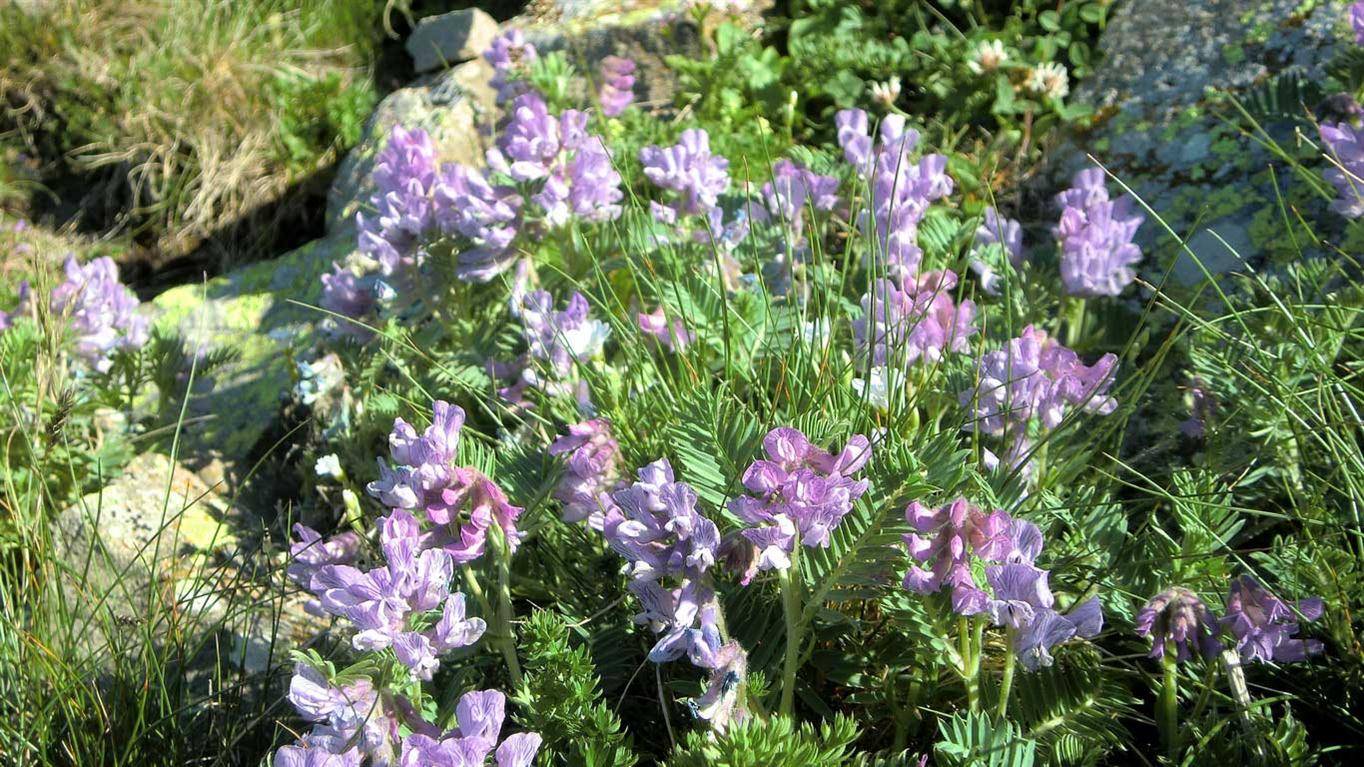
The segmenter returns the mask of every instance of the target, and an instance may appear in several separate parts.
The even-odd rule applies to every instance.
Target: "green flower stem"
[[[791,716],[794,709],[794,698],[795,680],[799,663],[802,640],[800,580],[798,568],[799,544],[791,556],[791,566],[787,569],[779,572],[779,581],[782,593],[785,622],[785,637],[786,643],[779,715]]]
[[[1162,660],[1163,672],[1163,684],[1157,704],[1157,722],[1162,741],[1172,759],[1176,758],[1179,752],[1178,734],[1178,682],[1177,649],[1172,642],[1167,642]]]
[[[964,615],[958,618],[958,636],[959,650],[962,661],[962,675],[966,688],[969,710],[974,713],[980,711],[979,664],[979,658],[977,652],[977,644],[973,637],[972,625]]]
[[[1074,348],[1081,339],[1086,316],[1086,300],[1082,298],[1068,298],[1070,304],[1066,322],[1066,343],[1068,347]]]
[[[1015,672],[1016,656],[1013,649],[1015,638],[1016,630],[1011,627],[1006,630],[1006,643],[1003,675],[1000,688],[997,710],[997,716],[1001,721],[1006,717]]]
[[[496,610],[488,614],[493,617],[494,633],[493,641],[498,645],[504,657],[513,688],[517,690],[521,688],[522,678],[512,626],[513,618],[513,611],[510,587],[511,551],[507,545],[501,527],[495,524],[489,528],[490,555],[496,560],[497,574]]]

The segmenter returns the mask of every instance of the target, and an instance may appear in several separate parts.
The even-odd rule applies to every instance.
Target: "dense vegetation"
[[[1068,100],[1071,80],[1086,76],[1110,2],[783,3],[758,38],[707,5],[692,9],[709,55],[670,61],[680,84],[674,105],[635,105],[636,63],[611,56],[590,72],[505,30],[487,53],[501,112],[483,168],[441,162],[426,132],[395,126],[374,166],[375,193],[360,214],[355,248],[322,277],[316,355],[303,366],[289,428],[262,463],[291,490],[260,523],[260,545],[225,558],[189,557],[175,573],[108,567],[107,551],[72,551],[60,515],[144,450],[179,453],[186,406],[240,350],[196,348],[148,320],[102,251],[59,262],[25,226],[5,221],[0,243],[24,268],[0,274],[0,428],[0,748],[20,763],[360,765],[757,765],[1331,763],[1348,761],[1364,738],[1360,505],[1364,500],[1359,260],[1319,232],[1357,242],[1364,156],[1350,49],[1328,89],[1344,119],[1317,125],[1310,109],[1282,109],[1312,143],[1279,147],[1288,195],[1334,200],[1319,222],[1285,202],[1271,261],[1238,253],[1242,269],[1185,284],[1135,242],[1139,230],[1182,242],[1158,214],[1097,165],[1051,190],[1036,168],[1054,133],[1091,115]],[[345,146],[344,125],[270,149],[281,169]],[[342,76],[319,102],[256,80],[243,97],[325,112],[354,84]],[[328,631],[284,657],[289,628],[310,621]],[[264,622],[264,661],[227,637]],[[165,526],[189,514],[168,487]],[[1228,111],[1261,141],[1252,107]],[[37,46],[44,36],[15,28],[0,33]],[[1023,183],[1049,203],[1022,208]],[[1364,3],[1350,17],[1364,37]]]

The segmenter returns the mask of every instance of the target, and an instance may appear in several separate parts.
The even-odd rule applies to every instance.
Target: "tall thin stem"
[[[1086,315],[1086,300],[1082,298],[1072,298],[1068,299],[1070,305],[1066,325],[1066,346],[1073,348],[1081,341]]]
[[[512,626],[513,612],[510,588],[511,551],[507,545],[501,528],[495,524],[490,527],[489,538],[493,555],[496,559],[497,575],[496,603],[494,617],[495,636],[494,640],[499,646],[507,666],[510,679],[514,689],[520,689],[522,678]]]
[[[1161,737],[1171,759],[1175,760],[1179,754],[1178,721],[1178,670],[1177,649],[1172,642],[1167,642],[1162,660],[1163,672],[1163,682],[1157,705],[1157,722]]]
[[[786,642],[779,714],[790,717],[794,709],[795,678],[799,664],[800,648],[802,641],[801,615],[802,611],[798,565],[799,543],[791,557],[791,566],[787,569],[779,572],[779,581],[782,592],[785,623],[785,638]]]
[[[979,667],[976,644],[973,640],[971,624],[967,617],[961,616],[958,620],[958,640],[962,666],[961,673],[966,688],[969,710],[974,713],[980,711],[980,695],[978,675]]]
[[[1006,632],[1007,639],[1006,644],[1003,675],[1000,688],[997,709],[998,718],[1002,720],[1006,717],[1015,672],[1016,656],[1013,648],[1016,630],[1011,627]]]

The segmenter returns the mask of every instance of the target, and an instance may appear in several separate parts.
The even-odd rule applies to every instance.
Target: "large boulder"
[[[479,57],[491,44],[498,34],[498,23],[490,16],[481,10],[475,8],[458,10],[421,19],[408,37],[405,46],[413,61],[416,72],[426,72]]]
[[[320,277],[355,249],[355,231],[343,227],[341,231],[272,260],[255,263],[202,284],[184,285],[164,292],[151,302],[157,326],[180,333],[189,350],[236,349],[239,358],[213,373],[208,391],[192,395],[183,427],[182,454],[202,461],[212,456],[239,470],[275,420],[281,404],[296,382],[298,364],[308,358],[316,339],[316,329],[325,316],[317,307],[321,297]]]
[[[59,551],[67,561],[81,568],[91,589],[118,587],[127,596],[145,597],[143,590],[154,579],[168,584],[190,575],[213,553],[229,551],[237,545],[236,530],[246,526],[245,515],[188,468],[157,452],[136,456],[116,479],[58,515],[54,536]],[[165,595],[173,594],[175,589],[166,589]]]
[[[1252,129],[1231,100],[1246,106],[1271,137],[1287,146],[1297,146],[1295,131],[1304,127],[1303,116],[1318,106],[1321,94],[1297,85],[1323,83],[1327,66],[1345,36],[1340,5],[1296,0],[1145,0],[1118,5],[1100,41],[1101,64],[1076,88],[1074,99],[1095,106],[1099,117],[1095,128],[1064,140],[1051,153],[1042,193],[1051,194],[1067,184],[1072,173],[1087,164],[1088,153],[1124,181],[1182,237],[1203,264],[1214,274],[1238,269],[1242,261],[1227,248],[1228,244],[1249,261],[1272,257],[1282,230],[1281,195],[1312,217],[1330,222],[1325,200],[1288,184],[1292,173],[1269,149],[1241,131]],[[1186,285],[1198,282],[1204,273],[1158,222],[1149,219],[1137,237],[1145,252],[1144,277],[1158,283],[1173,260],[1175,280]]]

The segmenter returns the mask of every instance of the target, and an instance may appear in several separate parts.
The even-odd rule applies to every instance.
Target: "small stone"
[[[421,19],[406,42],[406,49],[412,58],[417,72],[426,72],[479,57],[492,43],[499,31],[497,22],[485,12],[477,9],[464,9]]]

